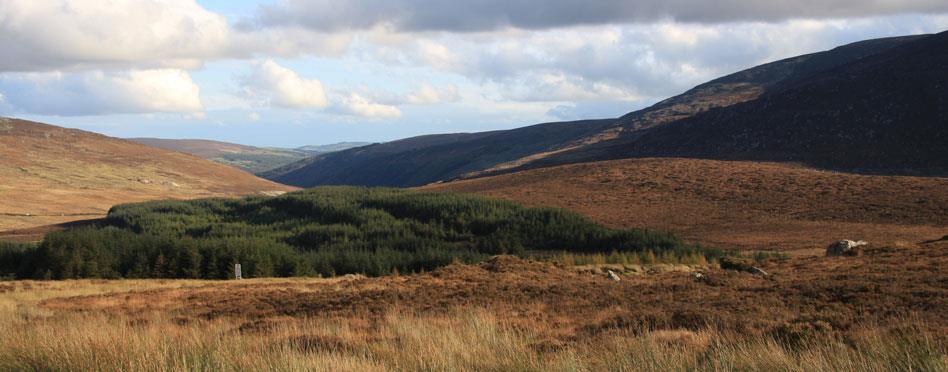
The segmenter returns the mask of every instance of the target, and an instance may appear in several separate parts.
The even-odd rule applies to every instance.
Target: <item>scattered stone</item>
[[[702,273],[698,272],[692,272],[690,275],[694,278],[696,279],[700,279],[704,277],[704,276]]]
[[[621,279],[616,273],[611,270],[607,270],[607,274],[608,278],[614,281],[620,281]]]
[[[137,181],[143,184],[151,184],[152,182],[151,180],[143,178],[141,178]]]
[[[856,241],[845,239],[844,240],[840,240],[829,245],[826,250],[826,256],[858,256],[861,252],[861,247],[867,247],[869,242],[861,241]]]

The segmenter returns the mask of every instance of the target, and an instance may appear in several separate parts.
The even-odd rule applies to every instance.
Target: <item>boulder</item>
[[[857,256],[862,252],[860,247],[864,247],[868,246],[868,242],[862,241],[856,241],[845,239],[844,240],[840,240],[829,245],[826,250],[826,256]]]

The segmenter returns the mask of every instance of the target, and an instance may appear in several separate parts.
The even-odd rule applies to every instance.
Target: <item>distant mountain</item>
[[[550,123],[503,131],[463,134],[430,135],[353,149],[307,159],[260,174],[271,180],[304,187],[328,184],[414,186],[459,178],[467,178],[559,164],[638,156],[647,152],[636,152],[630,144],[647,133],[656,133],[660,128],[691,119],[691,123],[699,123],[695,116],[752,101],[776,91],[804,82],[811,77],[900,46],[924,40],[930,36],[910,36],[862,41],[822,52],[790,58],[762,65],[720,78],[698,86],[680,95],[616,119]],[[669,156],[686,156],[655,144],[651,153]]]
[[[319,185],[340,184],[379,186],[413,186],[456,177],[488,168],[504,162],[549,150],[564,145],[569,141],[594,135],[610,124],[613,120],[588,120],[579,122],[551,123],[504,131],[431,135],[354,148],[312,157],[271,171],[260,173],[263,177],[282,183],[307,187]]]
[[[878,53],[772,85],[757,99],[693,116],[658,127],[625,134],[614,139],[536,162],[532,167],[609,159],[662,156],[736,160],[758,160],[796,162],[823,168],[866,173],[932,175],[948,175],[948,37],[947,32],[919,38],[913,38]]]
[[[193,139],[130,138],[129,140],[149,146],[187,153],[220,163],[240,168],[252,173],[259,173],[283,166],[315,155],[336,151],[368,144],[359,142],[346,142],[328,145],[306,146],[294,149],[248,146],[218,141]]]
[[[212,162],[192,155],[145,146],[137,143],[84,131],[15,119],[0,118],[0,230],[48,224],[101,216],[114,204],[155,199],[248,195],[286,191],[292,188],[262,179],[237,169]]]

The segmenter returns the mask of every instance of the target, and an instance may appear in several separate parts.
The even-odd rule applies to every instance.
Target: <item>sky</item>
[[[380,142],[424,134],[508,129],[542,122],[616,117],[680,93],[700,83],[759,64],[866,39],[948,31],[948,0],[713,0],[462,0],[0,0],[0,114],[122,137],[205,138],[259,146],[292,147],[350,141]]]

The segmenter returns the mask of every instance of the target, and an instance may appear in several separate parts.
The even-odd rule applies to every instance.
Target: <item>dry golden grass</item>
[[[650,158],[595,162],[529,170],[510,174],[425,186],[422,190],[474,193],[516,201],[531,206],[550,206],[570,209],[606,225],[623,228],[648,228],[679,233],[690,240],[713,246],[754,250],[818,250],[837,239],[859,239],[882,245],[936,239],[948,233],[948,178],[869,176],[824,171],[787,164],[687,159]]]
[[[186,154],[147,147],[136,143],[87,132],[18,120],[0,118],[0,224],[0,231],[99,217],[103,216],[114,204],[157,199],[180,199],[206,197],[244,195],[270,191],[288,191],[294,188],[264,180],[239,170]]]
[[[699,265],[707,280],[695,280],[688,272],[653,270],[615,282],[586,270],[503,257],[475,266],[455,265],[427,274],[374,278],[351,276],[328,279],[252,279],[239,281],[133,280],[114,281],[0,282],[0,361],[0,370],[210,370],[442,371],[475,370],[569,371],[764,370],[787,371],[948,371],[948,321],[944,266],[948,245],[940,242],[922,246],[879,248],[860,257],[836,258],[785,257],[761,265],[773,274],[769,279]]]

